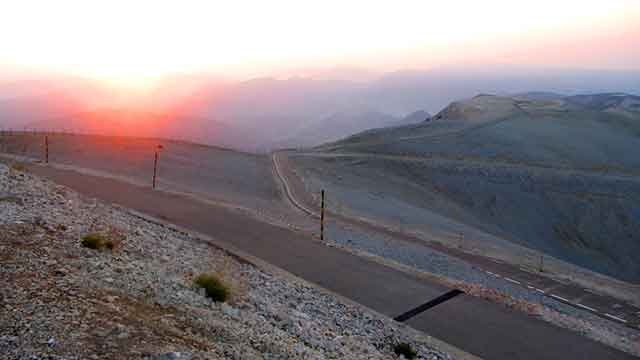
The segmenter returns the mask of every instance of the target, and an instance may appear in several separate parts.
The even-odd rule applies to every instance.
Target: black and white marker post
[[[320,238],[322,242],[324,239],[324,223],[325,203],[325,191],[323,190],[321,190],[321,229]]]

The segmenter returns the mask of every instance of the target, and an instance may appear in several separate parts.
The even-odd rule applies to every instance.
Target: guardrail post
[[[159,157],[159,153],[163,148],[163,146],[162,145],[158,145],[155,152],[154,161],[153,181],[152,188],[155,189],[156,187],[157,170]]]
[[[325,201],[325,190],[321,190],[321,229],[320,238],[322,242],[324,239],[324,225]]]
[[[544,266],[543,261],[543,255],[540,255],[539,271],[539,272],[543,272],[544,271],[543,264]]]
[[[157,149],[155,153],[154,164],[153,181],[152,188],[155,189],[156,187],[157,166],[158,160],[158,153]]]

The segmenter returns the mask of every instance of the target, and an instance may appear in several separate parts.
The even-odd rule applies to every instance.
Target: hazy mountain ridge
[[[568,168],[601,169],[609,168],[633,172],[640,171],[640,159],[633,154],[640,144],[640,116],[634,116],[637,97],[632,95],[618,96],[616,102],[611,102],[609,94],[591,95],[587,98],[570,96],[552,100],[533,100],[521,95],[510,97],[505,96],[481,95],[462,101],[455,101],[433,117],[432,121],[415,126],[392,128],[388,132],[382,131],[358,134],[332,144],[323,145],[321,149],[423,156],[457,156],[462,152],[468,157],[524,163],[531,165],[556,166]]]
[[[158,82],[153,90],[129,98],[127,94],[94,81],[71,79],[13,82],[0,85],[0,127],[61,127],[57,119],[72,118],[78,114],[114,109],[125,112],[152,113],[176,119],[184,129],[179,136],[213,145],[222,144],[238,149],[252,151],[267,151],[286,144],[293,146],[313,146],[371,128],[400,125],[403,118],[419,109],[433,113],[438,112],[453,99],[470,97],[478,93],[522,93],[531,89],[543,89],[537,96],[548,100],[554,98],[548,91],[567,93],[624,90],[640,94],[640,72],[624,71],[580,71],[513,68],[503,70],[491,69],[437,69],[422,71],[402,71],[385,74],[374,80],[351,81],[348,71],[358,74],[356,70],[345,70],[340,77],[315,78],[295,77],[285,79],[261,78],[240,82],[232,82],[205,76],[173,76]],[[174,131],[177,127],[167,127],[162,133]],[[367,114],[378,114],[366,119]],[[390,122],[379,122],[384,117]]]

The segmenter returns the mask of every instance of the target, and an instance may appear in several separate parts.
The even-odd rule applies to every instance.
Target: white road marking
[[[627,322],[626,320],[610,314],[606,313],[604,315],[608,317],[624,323],[628,323]]]
[[[591,310],[589,311],[595,312],[597,313],[598,311],[593,308],[590,307],[582,304],[580,303],[575,304],[579,307],[583,308],[587,310]]]
[[[534,289],[536,288],[530,285],[526,285],[527,287],[528,288],[533,290]]]
[[[542,289],[535,288],[536,291],[540,293],[545,294],[545,291],[541,290]]]
[[[521,283],[520,282],[510,278],[506,277],[503,278],[508,281],[516,284],[521,285]]]
[[[564,298],[554,294],[551,294],[550,296],[559,300],[566,302],[570,302],[570,301]]]

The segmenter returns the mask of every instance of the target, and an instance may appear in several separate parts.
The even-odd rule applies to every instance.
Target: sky
[[[110,82],[141,86],[159,77],[175,73],[209,73],[232,79],[245,79],[276,74],[294,74],[298,69],[343,66],[382,71],[455,65],[537,65],[551,67],[613,69],[640,69],[640,0],[547,0],[525,1],[476,0],[418,1],[347,1],[335,0],[313,1],[292,0],[248,1],[148,1],[35,0],[3,1],[0,14],[0,69],[4,75],[44,71],[92,77]]]

